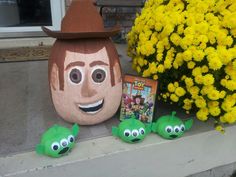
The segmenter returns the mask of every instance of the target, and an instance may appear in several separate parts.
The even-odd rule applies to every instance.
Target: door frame
[[[34,26],[30,27],[30,26],[28,27],[0,27],[0,38],[7,38],[26,37],[35,37],[46,36],[42,31],[41,26]],[[50,0],[51,6],[52,24],[52,26],[46,26],[48,27],[52,30],[60,30],[60,27],[61,21],[65,14],[65,0]]]

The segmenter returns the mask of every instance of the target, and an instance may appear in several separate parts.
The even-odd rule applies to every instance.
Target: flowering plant
[[[144,77],[151,77],[156,80],[159,79],[159,89],[161,97],[166,101],[175,102],[188,112],[195,111],[198,119],[205,121],[212,117],[215,119],[218,126],[222,123],[234,123],[236,120],[236,25],[236,0],[147,0],[141,14],[137,15],[134,25],[129,33],[127,37],[128,45],[128,54],[132,59],[132,66],[138,73]],[[221,125],[215,128],[221,130]]]

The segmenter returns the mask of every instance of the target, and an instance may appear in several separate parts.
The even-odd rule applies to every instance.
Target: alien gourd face
[[[76,123],[72,128],[72,130],[56,125],[55,125],[46,131],[43,135],[41,139],[41,141],[39,145],[37,145],[36,150],[37,153],[47,155],[53,157],[61,157],[61,156],[66,154],[74,147],[75,143],[75,139],[78,133],[79,129],[78,125]]]
[[[194,120],[190,119],[185,121],[183,121],[179,118],[173,115],[177,114],[174,112],[172,112],[172,115],[163,116],[159,118],[156,122],[157,123],[153,123],[152,127],[152,131],[157,133],[158,134],[162,137],[166,139],[173,139],[181,137],[184,133],[187,130],[191,128],[193,121]]]
[[[163,137],[167,139],[174,139],[182,136],[185,130],[185,124],[184,126],[183,122],[179,121],[180,122],[169,122],[163,123],[159,125],[158,126],[158,133]]]
[[[141,142],[150,131],[151,129],[150,127],[150,130],[140,121],[136,119],[134,119],[130,118],[132,119],[127,119],[122,121],[119,125],[118,127],[113,127],[112,130],[112,134],[120,138],[124,141],[130,143],[134,143]]]

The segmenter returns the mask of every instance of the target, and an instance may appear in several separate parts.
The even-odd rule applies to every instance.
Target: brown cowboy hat
[[[111,28],[104,28],[103,20],[96,8],[91,0],[74,0],[68,10],[66,14],[61,23],[61,31],[52,31],[46,27],[42,27],[42,29],[48,36],[53,37],[59,39],[72,39],[93,38],[104,38],[112,36],[116,34],[120,31],[120,27],[116,26]]]

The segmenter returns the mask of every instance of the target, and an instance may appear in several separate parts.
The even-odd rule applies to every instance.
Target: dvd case
[[[154,80],[130,75],[125,75],[123,81],[123,91],[121,104],[120,119],[120,120],[127,119],[134,117],[140,120],[145,123],[149,123],[152,122],[154,111],[157,87],[158,82]]]

